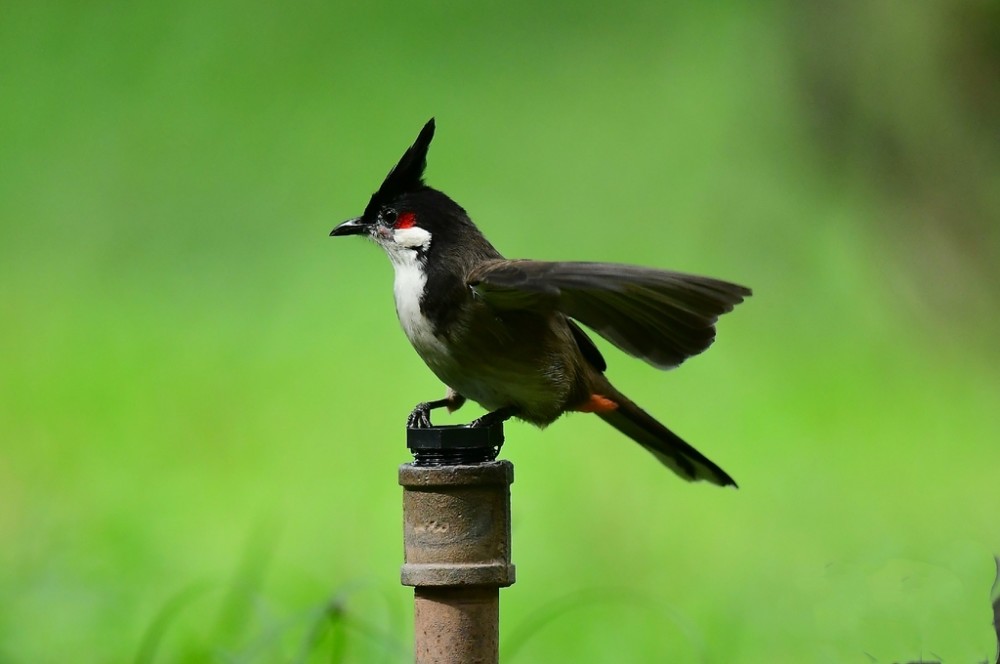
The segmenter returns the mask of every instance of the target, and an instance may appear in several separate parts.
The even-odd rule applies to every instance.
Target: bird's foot
[[[433,407],[430,402],[422,402],[417,405],[408,416],[407,423],[407,428],[416,429],[424,429],[433,427],[430,418],[430,411]]]
[[[467,426],[470,428],[486,428],[505,421],[510,418],[516,413],[513,407],[506,407],[487,413],[473,421]]]

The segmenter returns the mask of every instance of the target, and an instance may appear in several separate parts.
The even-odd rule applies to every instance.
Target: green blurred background
[[[217,0],[161,3],[12,1],[0,11],[0,661],[299,661],[398,662],[410,658],[411,594],[397,583],[402,550],[397,465],[406,460],[402,425],[410,406],[443,390],[405,341],[394,316],[389,262],[370,244],[326,238],[334,223],[357,213],[428,117],[438,118],[428,180],[457,199],[508,257],[622,261],[707,274],[751,285],[756,295],[722,321],[714,349],[667,375],[603,345],[614,382],[734,475],[740,491],[683,483],[594,417],[571,415],[544,432],[512,422],[504,455],[516,464],[513,535],[518,584],[503,593],[502,649],[511,662],[992,661],[996,647],[989,602],[1000,538],[997,312],[1000,277],[1000,13],[996,2],[696,3],[405,3],[364,5]],[[465,421],[481,411],[471,405],[448,421]]]

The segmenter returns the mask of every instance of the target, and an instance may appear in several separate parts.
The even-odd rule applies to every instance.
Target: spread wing
[[[608,263],[515,261],[495,260],[479,266],[469,275],[468,282],[476,297],[498,310],[534,309],[541,311],[557,311],[586,325],[625,352],[662,369],[675,367],[684,360],[707,349],[714,340],[716,320],[752,293],[750,289],[717,279],[635,266]]]

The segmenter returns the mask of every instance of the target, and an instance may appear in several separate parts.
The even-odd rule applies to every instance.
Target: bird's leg
[[[488,413],[473,421],[468,426],[471,428],[483,428],[504,422],[516,414],[516,408],[511,406],[507,406]]]
[[[430,413],[431,410],[443,407],[447,407],[449,412],[453,412],[462,406],[465,402],[465,397],[459,394],[449,387],[446,396],[441,399],[417,404],[408,417],[407,424],[407,428],[431,428]]]
[[[418,403],[410,413],[407,420],[407,428],[430,428],[432,425],[430,419],[430,411],[447,405],[447,399],[443,398],[438,400]]]

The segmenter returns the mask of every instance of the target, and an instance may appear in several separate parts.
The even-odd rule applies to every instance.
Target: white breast
[[[432,323],[424,316],[420,309],[420,302],[426,283],[426,276],[416,251],[408,249],[401,249],[388,253],[395,269],[394,294],[398,318],[408,339],[425,361],[432,365],[448,355],[447,347],[435,336]]]

